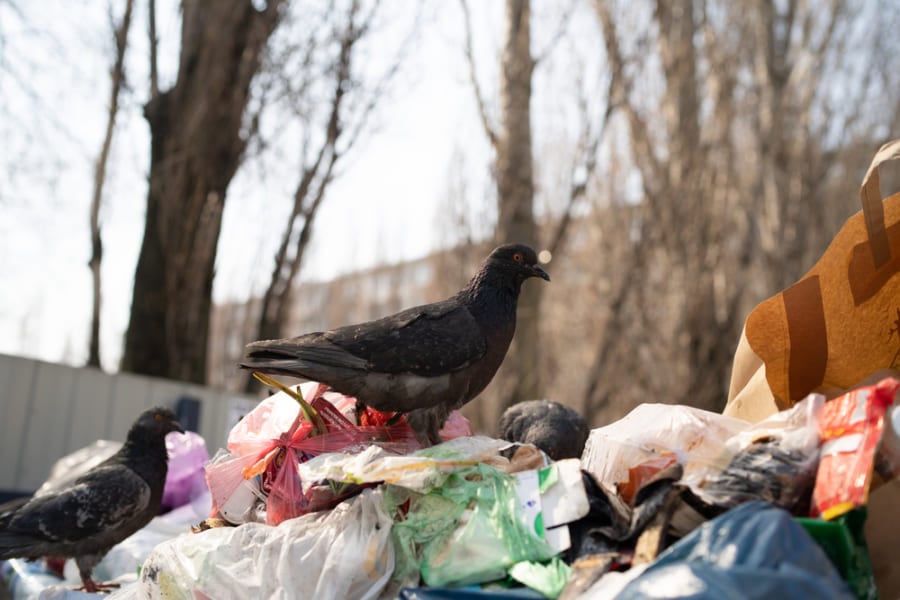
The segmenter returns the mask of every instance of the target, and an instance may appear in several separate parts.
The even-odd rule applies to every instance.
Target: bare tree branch
[[[601,24],[607,57],[612,75],[611,86],[612,95],[610,102],[612,106],[623,111],[629,124],[634,158],[648,176],[644,178],[648,193],[651,198],[657,195],[656,182],[661,182],[664,177],[663,169],[654,152],[655,145],[651,139],[647,123],[640,115],[630,98],[633,83],[626,70],[626,63],[622,53],[616,26],[609,9],[608,3],[604,0],[596,0],[594,5]]]
[[[602,141],[615,107],[612,103],[612,90],[615,83],[615,75],[611,74],[608,80],[605,96],[607,100],[607,105],[600,122],[594,131],[590,117],[589,108],[590,100],[584,92],[580,93],[578,98],[579,112],[581,116],[582,128],[578,145],[579,156],[573,162],[571,171],[569,193],[564,211],[551,236],[551,241],[548,247],[552,257],[557,256],[566,240],[572,220],[573,211],[577,202],[585,196],[588,185],[596,169],[599,146]]]
[[[568,27],[577,4],[578,0],[571,0],[560,18],[559,22],[545,48],[541,51],[536,53],[534,60],[535,65],[539,64],[549,56],[564,36]]]
[[[475,96],[479,115],[486,135],[492,147],[496,148],[498,141],[498,136],[489,116],[488,116],[483,94],[480,85],[478,81],[473,48],[473,40],[470,15],[467,0],[459,0],[464,14],[466,38],[465,52],[469,70],[469,76]]]
[[[148,28],[150,55],[149,54],[150,68],[150,96],[151,100],[157,97],[160,93],[158,75],[158,43],[155,0],[148,0]]]
[[[89,344],[88,366],[100,368],[100,315],[102,302],[101,289],[101,265],[103,252],[101,232],[100,215],[107,167],[119,106],[120,93],[125,81],[124,61],[127,47],[127,38],[130,27],[134,0],[126,0],[125,12],[117,28],[114,24],[115,59],[111,74],[111,89],[106,128],[99,156],[96,163],[94,179],[94,187],[90,210],[90,225],[92,253],[89,262],[92,278],[93,297]]]
[[[640,226],[641,233],[635,243],[628,235],[623,238],[629,249],[624,253],[626,261],[621,270],[624,276],[620,277],[618,287],[608,301],[609,315],[590,364],[586,374],[583,395],[586,415],[588,419],[598,414],[608,405],[611,386],[603,384],[609,371],[613,366],[610,357],[614,348],[623,340],[626,324],[623,315],[635,290],[646,283],[635,275],[643,271],[650,248],[645,242],[650,221],[642,218]]]
[[[399,46],[386,70],[374,85],[353,125],[342,148],[342,154],[346,154],[358,141],[365,130],[370,118],[398,74],[402,65],[403,59],[409,52],[417,36],[421,26],[423,13],[421,4],[418,4],[417,13],[410,30]]]
[[[6,63],[5,68],[5,74],[9,76],[29,99],[34,113],[38,113],[50,122],[54,130],[64,136],[68,142],[78,147],[85,157],[91,154],[83,140],[73,132],[70,125],[61,119],[53,103],[34,86],[34,81],[30,74],[28,66],[20,67],[13,63]]]

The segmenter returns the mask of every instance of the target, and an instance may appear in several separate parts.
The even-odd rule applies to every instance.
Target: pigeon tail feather
[[[40,549],[41,541],[33,537],[10,531],[0,531],[0,560],[6,560],[14,558],[28,558],[40,556]]]
[[[328,367],[333,367],[353,369],[364,369],[369,366],[367,361],[335,345],[327,343],[317,343],[304,346],[298,345],[293,339],[257,341],[248,345],[246,360],[240,364],[247,368],[257,368],[257,366],[283,366],[277,363],[281,361],[288,362],[292,361],[313,363]]]
[[[336,389],[340,386],[338,382],[361,376],[361,374],[356,372],[351,369],[334,367],[334,365],[321,363],[299,358],[273,358],[266,360],[258,360],[241,362],[242,367],[272,375],[278,375],[299,378],[316,381],[330,385]]]

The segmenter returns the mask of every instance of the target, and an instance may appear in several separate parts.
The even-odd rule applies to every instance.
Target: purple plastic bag
[[[163,513],[188,503],[193,499],[206,491],[206,484],[204,467],[209,458],[204,439],[197,433],[189,431],[184,434],[177,432],[171,432],[166,437],[166,444],[169,457],[167,474],[162,503]]]

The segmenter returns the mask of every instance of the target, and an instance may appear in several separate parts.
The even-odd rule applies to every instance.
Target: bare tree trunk
[[[531,94],[532,76],[535,64],[530,47],[530,0],[506,0],[506,37],[501,66],[501,131],[495,143],[498,202],[498,222],[495,236],[497,243],[525,243],[537,247],[537,234],[533,211],[534,190],[531,121]],[[500,411],[522,400],[537,398],[540,390],[539,331],[539,318],[541,291],[537,285],[525,285],[518,303],[517,332],[505,363],[513,382],[512,389],[501,398]]]
[[[531,122],[531,91],[532,75],[535,64],[530,51],[530,0],[506,0],[506,38],[501,67],[501,133],[496,146],[498,205],[499,214],[496,235],[497,240],[504,243],[515,242],[536,244],[536,227],[533,214],[533,198],[534,194]]]
[[[284,1],[272,0],[260,11],[251,0],[222,0],[212,3],[195,0],[184,0],[179,69],[175,86],[152,97],[144,109],[151,131],[151,160],[145,231],[136,271],[131,314],[122,364],[123,370],[201,383],[206,380],[207,354],[212,287],[216,253],[227,188],[243,156],[247,140],[241,129],[252,81],[259,68],[266,43],[278,23]]]
[[[100,219],[100,212],[106,175],[106,169],[117,117],[120,92],[125,78],[124,61],[133,7],[133,0],[126,0],[125,10],[121,22],[114,32],[116,55],[111,74],[111,90],[106,129],[100,153],[95,167],[94,188],[90,211],[90,225],[92,254],[88,264],[91,270],[93,298],[89,342],[89,354],[87,366],[100,368],[100,314],[102,305],[101,284],[102,242]]]
[[[531,114],[532,75],[537,62],[531,54],[530,15],[530,0],[507,0],[505,41],[501,62],[501,127],[496,131],[488,115],[483,94],[477,80],[467,0],[461,0],[466,26],[466,54],[469,65],[469,73],[485,132],[495,152],[495,172],[497,188],[498,218],[495,233],[495,243],[523,243],[538,247],[537,228],[533,212],[534,196]],[[525,285],[518,301],[517,332],[503,365],[495,379],[501,384],[500,406],[496,408],[497,415],[487,414],[484,421],[491,423],[505,408],[523,400],[537,398],[540,392],[539,325],[541,290],[539,286]],[[484,406],[489,413],[494,407]]]

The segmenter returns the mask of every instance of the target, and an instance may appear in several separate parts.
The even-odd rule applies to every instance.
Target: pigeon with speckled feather
[[[184,432],[170,409],[158,407],[144,411],[131,427],[125,443],[117,453],[60,489],[33,497],[27,502],[0,515],[0,559],[56,557],[74,558],[86,591],[95,592],[109,586],[93,582],[91,575],[94,567],[111,548],[143,527],[159,514],[167,472],[166,434],[172,431]]]
[[[465,288],[447,300],[408,309],[377,320],[287,339],[259,341],[248,344],[242,367],[270,374],[292,376],[321,382],[344,394],[356,397],[359,402],[384,412],[397,411],[407,414],[407,420],[422,443],[440,443],[438,432],[449,414],[477,396],[490,382],[505,356],[515,331],[517,301],[523,281],[536,276],[549,282],[549,275],[537,265],[537,256],[532,248],[518,243],[498,247],[491,253]]]
[[[577,411],[560,403],[548,400],[532,400],[518,403],[507,409],[501,417],[499,424],[499,437],[508,441],[533,444],[545,452],[552,460],[581,457],[589,432],[589,428],[585,420]]]

